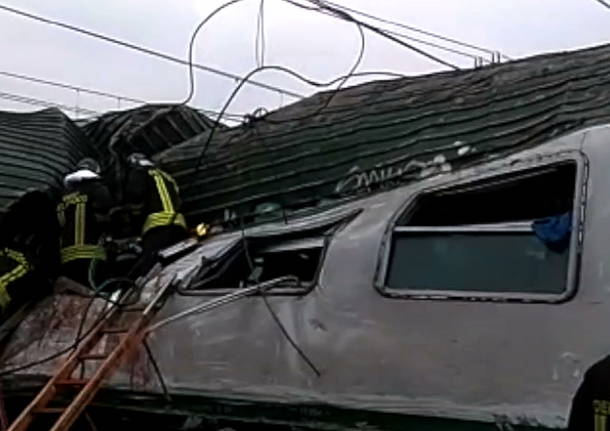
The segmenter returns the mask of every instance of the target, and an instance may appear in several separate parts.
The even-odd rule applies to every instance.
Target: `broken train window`
[[[393,228],[386,257],[386,263],[382,290],[392,296],[456,298],[488,298],[537,300],[558,300],[566,297],[574,286],[579,239],[578,230],[581,213],[579,179],[583,164],[577,159],[565,159],[560,162],[502,174],[452,187],[422,192],[399,217]]]
[[[188,290],[193,293],[214,295],[257,284],[277,280],[278,284],[268,291],[271,295],[284,294],[300,294],[308,292],[316,284],[327,245],[335,231],[345,224],[336,222],[331,224],[327,223],[321,226],[291,231],[289,226],[276,232],[248,233],[244,235],[237,233],[224,247],[220,252],[203,260],[202,268]]]

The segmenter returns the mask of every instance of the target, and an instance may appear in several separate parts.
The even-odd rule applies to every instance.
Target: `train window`
[[[551,299],[564,297],[569,289],[578,236],[575,232],[580,212],[576,202],[578,165],[574,159],[537,168],[504,174],[454,187],[422,193],[407,208],[394,225],[389,243],[388,257],[384,275],[383,290],[393,296],[454,297],[481,298]]]
[[[228,289],[241,288],[274,280],[283,280],[281,284],[285,288],[297,291],[306,289],[314,283],[321,260],[325,244],[323,236],[298,238],[266,240],[262,239],[243,239],[214,265],[210,265],[197,283],[195,287],[199,289]]]
[[[240,233],[227,234],[226,238],[219,238],[203,244],[200,253],[202,260],[201,268],[191,281],[189,288],[180,290],[183,295],[206,296],[225,294],[235,290],[264,283],[274,285],[268,294],[275,295],[301,295],[309,292],[316,284],[327,246],[333,235],[355,217],[360,211],[349,210],[315,218],[313,215],[309,221],[301,222],[297,221],[292,224],[279,224],[274,227],[248,230]]]

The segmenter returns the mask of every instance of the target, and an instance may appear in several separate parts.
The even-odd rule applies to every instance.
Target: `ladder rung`
[[[106,359],[108,355],[106,354],[83,354],[85,355],[81,355],[77,358],[80,360],[101,360]]]
[[[116,327],[118,328],[110,328],[102,329],[101,332],[105,334],[116,334],[125,333],[130,329],[122,327],[120,328]]]
[[[65,408],[61,407],[41,407],[43,408],[38,408],[34,410],[34,413],[47,414],[62,414],[65,410]]]
[[[68,379],[66,380],[59,380],[55,382],[56,387],[57,386],[82,386],[86,385],[89,381],[90,380],[84,379]]]

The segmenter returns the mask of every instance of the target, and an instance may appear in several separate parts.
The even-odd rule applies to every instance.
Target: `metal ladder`
[[[147,325],[155,313],[171,283],[166,283],[153,297],[145,307],[117,307],[107,314],[109,315],[100,321],[61,365],[44,387],[9,427],[8,431],[25,431],[39,415],[58,415],[50,431],[67,431],[74,423],[96,395],[102,384],[135,349],[145,335]],[[110,334],[119,336],[119,341],[109,353],[97,354],[90,353]],[[79,365],[84,366],[84,361],[94,361],[99,364],[89,378],[73,378],[72,376]],[[110,322],[116,317],[126,313],[137,313],[136,318],[125,328],[110,326]],[[59,396],[70,394],[74,389],[78,390],[68,405],[59,407],[52,406]]]

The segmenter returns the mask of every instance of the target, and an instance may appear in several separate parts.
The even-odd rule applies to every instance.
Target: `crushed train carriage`
[[[608,352],[605,333],[610,320],[605,247],[609,239],[606,187],[610,174],[606,167],[610,154],[610,85],[606,77],[608,46],[577,52],[544,56],[480,69],[362,85],[338,92],[327,112],[317,113],[328,92],[298,103],[236,128],[217,131],[203,156],[200,149],[209,137],[209,130],[159,154],[158,159],[180,183],[190,223],[218,220],[238,227],[164,254],[166,266],[146,284],[145,291],[170,282],[176,291],[158,315],[159,321],[250,284],[276,282],[263,299],[259,294],[161,327],[148,337],[156,362],[143,354],[122,368],[97,398],[92,413],[103,423],[107,410],[119,411],[125,421],[143,421],[140,411],[181,429],[195,429],[210,420],[302,426],[314,429],[434,429],[561,428],[565,423],[570,400],[586,368]],[[74,339],[79,313],[87,304],[84,298],[56,295],[45,300],[24,321],[4,350],[4,366],[24,364],[70,345]],[[17,405],[52,372],[58,361],[51,361],[4,379],[6,400]],[[306,362],[278,327],[264,299],[311,363]],[[163,380],[153,370],[158,365]]]

